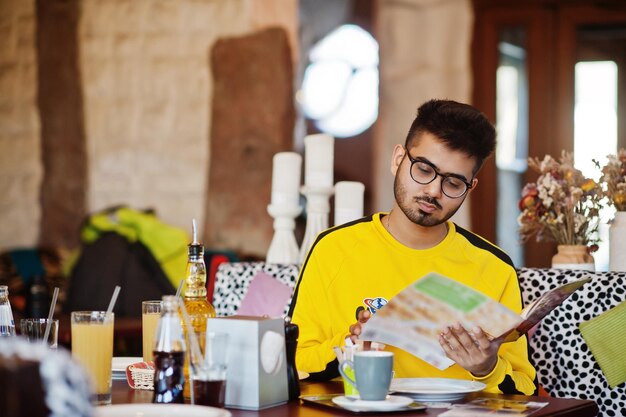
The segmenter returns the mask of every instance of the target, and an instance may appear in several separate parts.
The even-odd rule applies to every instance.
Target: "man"
[[[517,312],[521,311],[521,297],[516,272],[510,258],[500,249],[478,236],[448,221],[479,182],[476,176],[484,161],[495,149],[495,130],[489,121],[476,109],[468,105],[446,100],[431,100],[420,107],[408,133],[404,146],[395,145],[390,170],[395,177],[394,188],[395,203],[390,213],[381,213],[330,229],[320,234],[312,246],[301,270],[290,313],[301,329],[296,358],[298,369],[310,373],[313,378],[324,379],[337,376],[337,363],[332,347],[344,345],[347,337],[357,341],[363,323],[392,297],[419,278],[433,270],[478,290]],[[451,323],[441,333],[439,342],[446,353],[456,364],[445,370],[441,371],[407,352],[389,346],[385,348],[394,352],[395,377],[440,377],[484,381],[489,392],[533,394],[537,390],[534,383],[535,371],[528,359],[526,337],[504,345],[502,339],[490,340],[479,328],[465,329],[456,323]]]

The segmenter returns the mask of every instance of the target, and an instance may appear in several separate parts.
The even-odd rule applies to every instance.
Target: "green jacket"
[[[165,224],[153,214],[135,210],[127,207],[123,207],[114,210],[97,213],[90,216],[81,231],[81,237],[84,243],[91,243],[95,241],[104,233],[113,232],[123,236],[131,242],[139,241],[148,248],[161,267],[175,289],[184,278],[187,259],[187,245],[190,241],[190,237],[185,230]]]

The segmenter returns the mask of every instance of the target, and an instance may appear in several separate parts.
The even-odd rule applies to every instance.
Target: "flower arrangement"
[[[585,178],[579,170],[574,168],[573,153],[563,152],[559,162],[547,154],[542,161],[536,158],[529,158],[528,162],[530,168],[539,173],[536,183],[529,183],[522,189],[522,197],[519,202],[521,213],[518,218],[519,230],[522,240],[525,241],[535,235],[538,241],[554,241],[561,245],[586,245],[590,252],[597,250],[599,214],[601,208],[603,195],[601,186],[591,179]]]
[[[617,211],[626,211],[626,149],[621,148],[616,155],[607,155],[608,162],[602,167],[595,161],[596,166],[601,169],[602,174],[600,178],[600,182],[605,185],[604,194],[610,203],[615,207]]]

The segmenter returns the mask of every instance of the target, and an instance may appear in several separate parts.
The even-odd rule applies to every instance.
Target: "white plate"
[[[332,402],[342,407],[351,411],[393,411],[407,406],[413,402],[413,399],[408,397],[392,395],[388,395],[385,401],[371,401],[357,400],[341,396],[333,397]]]
[[[226,410],[218,408],[204,406],[175,404],[125,404],[121,405],[111,405],[94,407],[96,417],[230,417],[231,413]]]
[[[128,365],[139,362],[143,361],[143,357],[112,357],[112,370],[115,372],[125,372]]]
[[[416,400],[424,402],[449,401],[453,401],[461,399],[470,393],[481,391],[487,386],[484,383],[473,381],[443,378],[396,378],[391,381],[390,391],[403,395],[407,395]]]

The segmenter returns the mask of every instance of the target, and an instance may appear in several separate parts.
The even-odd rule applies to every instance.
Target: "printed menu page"
[[[525,308],[519,315],[496,301],[470,287],[442,275],[432,272],[417,280],[395,296],[372,317],[363,327],[360,339],[385,343],[405,350],[443,371],[454,363],[445,354],[438,341],[438,335],[445,326],[460,323],[469,331],[478,325],[491,339],[506,335],[505,343],[515,341],[529,330],[585,283],[591,281],[588,277],[564,284],[543,294]]]
[[[361,339],[385,343],[400,348],[409,352],[441,370],[446,369],[454,363],[445,354],[438,341],[438,336],[444,327],[451,324],[460,323],[468,330],[477,326],[494,338],[502,335],[514,328],[523,321],[519,315],[485,295],[465,285],[437,273],[429,273],[406,288],[395,296],[370,319],[363,327]]]
[[[467,403],[461,404],[456,404],[448,411],[439,415],[442,417],[481,417],[496,416],[521,417],[530,415],[544,407],[549,403],[545,402],[523,401],[502,399],[498,398],[478,398]]]

